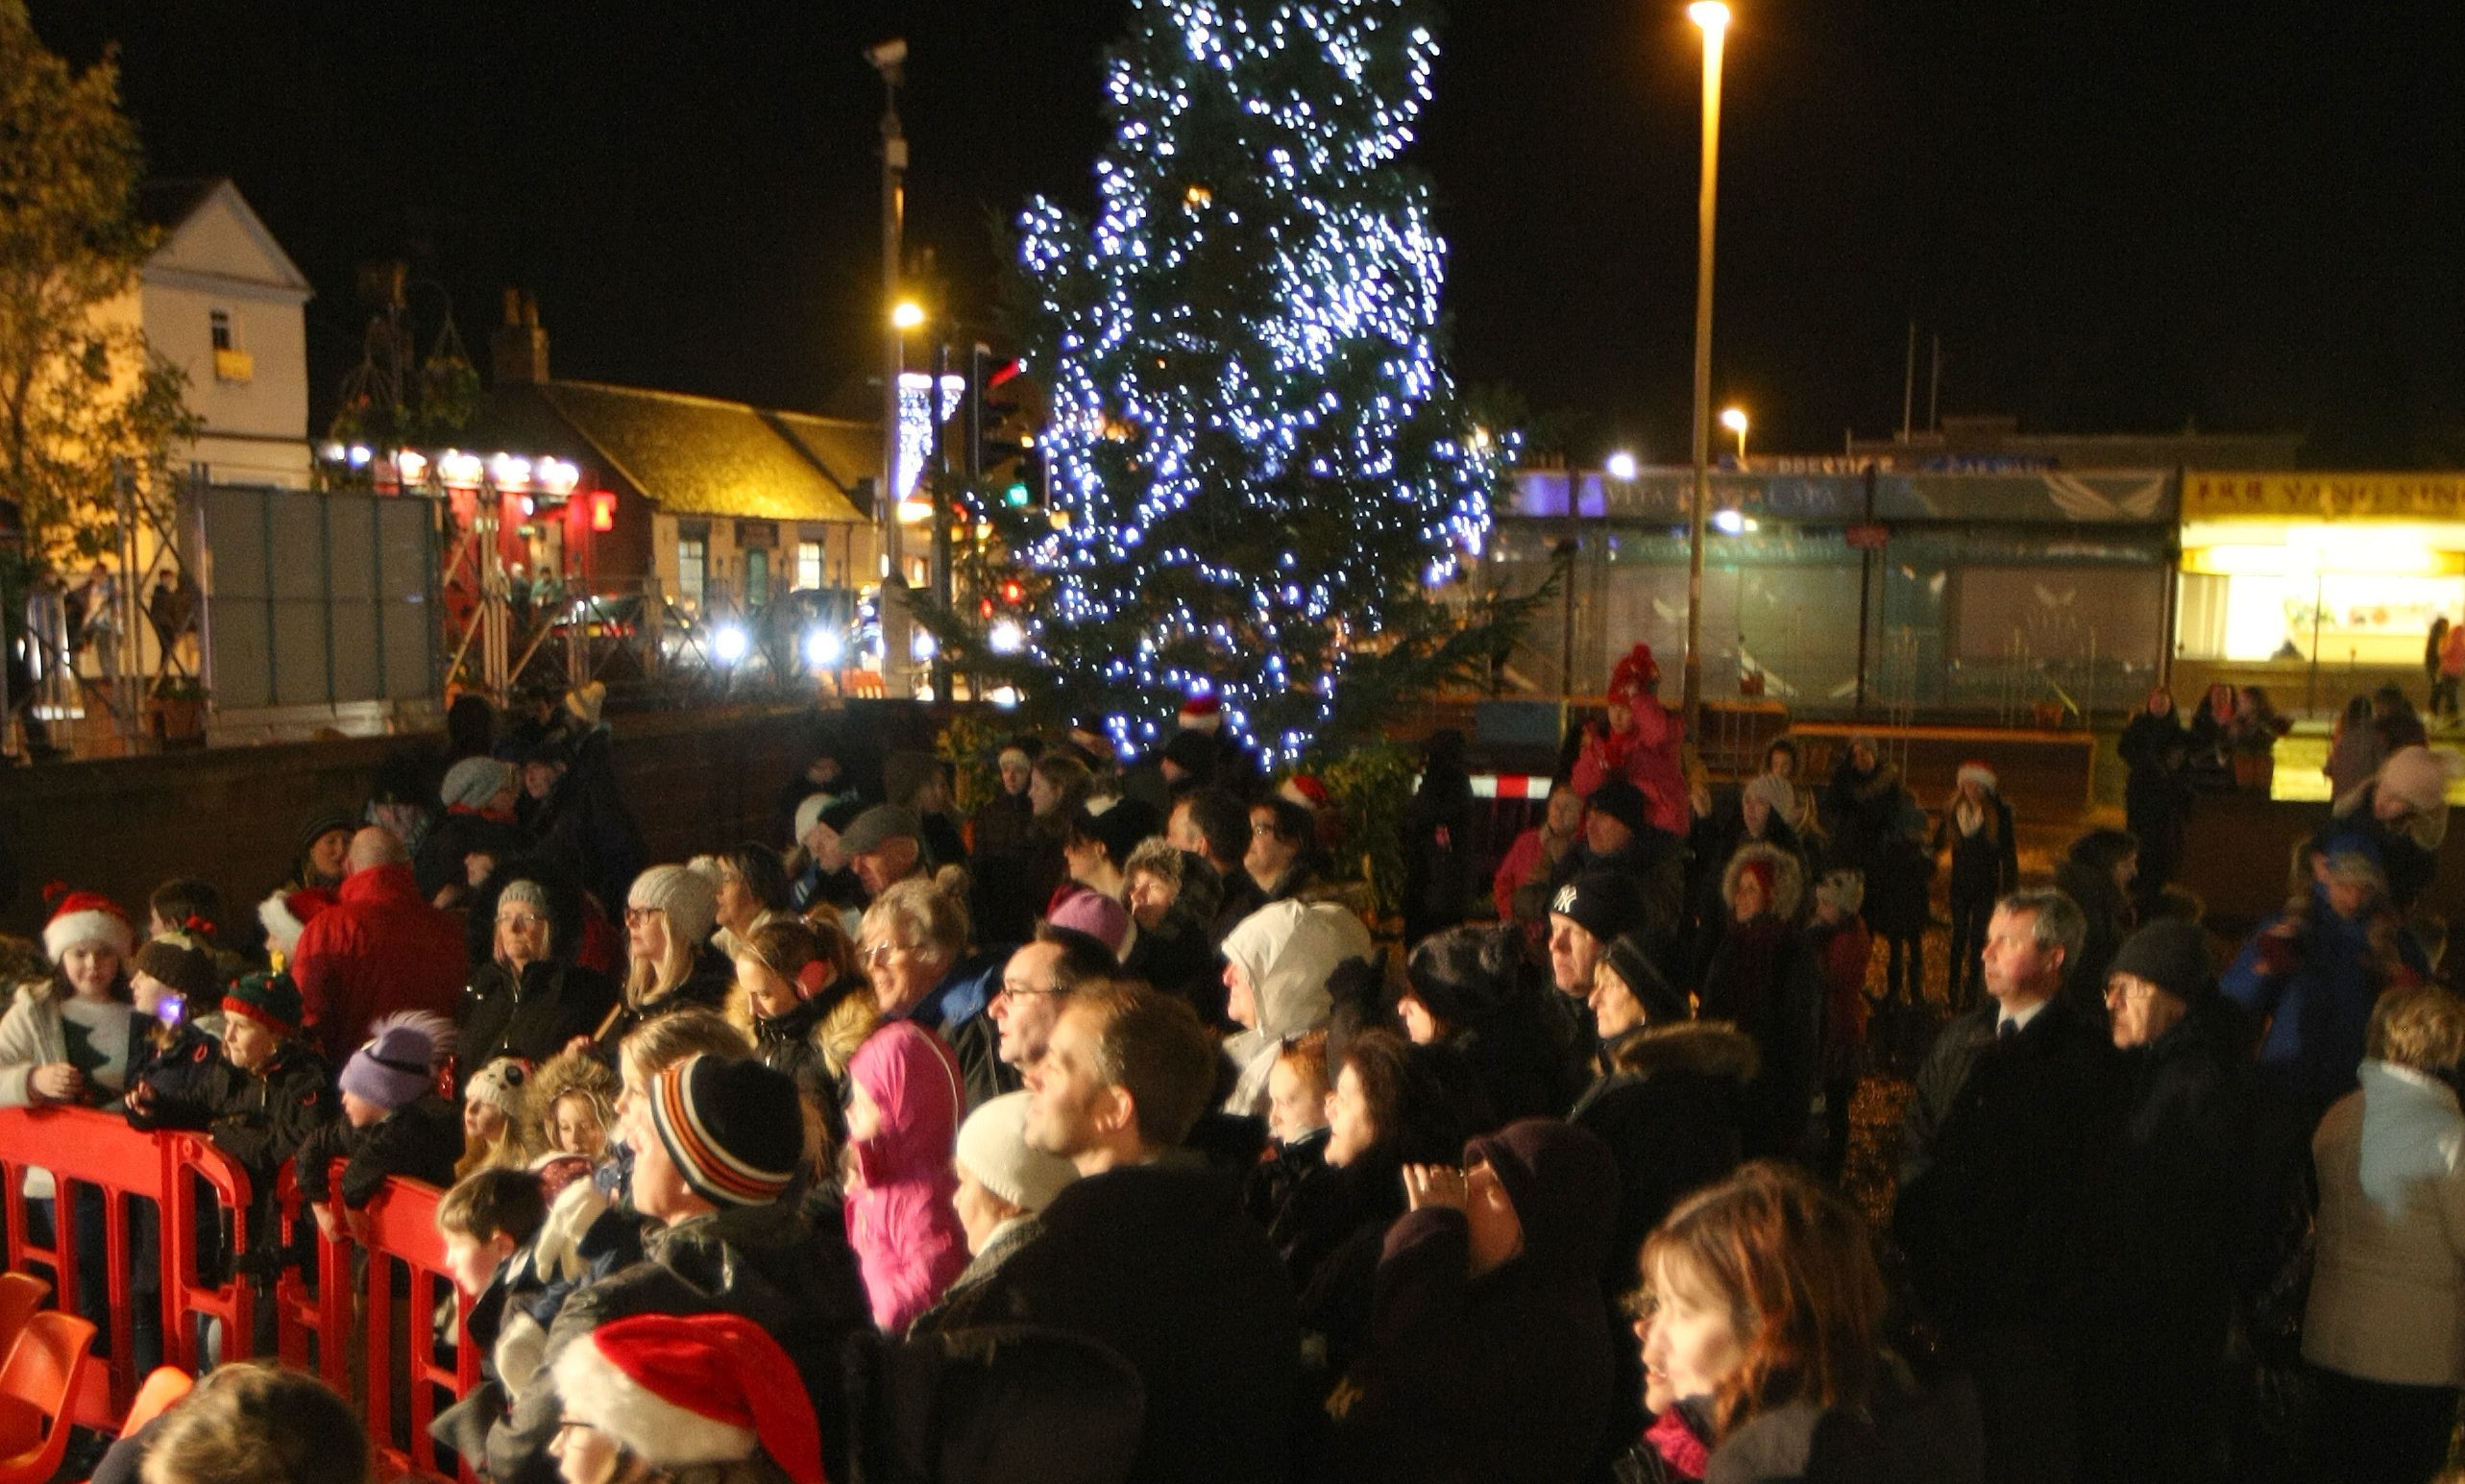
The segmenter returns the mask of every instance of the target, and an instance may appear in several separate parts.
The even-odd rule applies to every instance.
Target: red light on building
[[[590,497],[590,528],[596,532],[608,532],[613,530],[617,496],[607,491],[596,491]]]

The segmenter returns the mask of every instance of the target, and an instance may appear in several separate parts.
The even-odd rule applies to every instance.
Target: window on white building
[[[824,584],[824,562],[822,542],[801,541],[796,547],[795,588],[802,590],[819,590]]]
[[[699,610],[705,596],[708,561],[708,539],[703,536],[679,537],[677,547],[678,599],[690,609]]]
[[[211,348],[217,352],[229,352],[236,349],[231,314],[226,309],[212,309],[209,318]]]
[[[757,548],[744,552],[744,596],[747,606],[756,608],[768,605],[770,598],[770,550]]]

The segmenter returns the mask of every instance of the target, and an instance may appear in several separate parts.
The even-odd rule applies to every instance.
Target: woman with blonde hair
[[[661,1015],[688,1008],[724,1009],[735,985],[730,963],[710,942],[717,924],[717,891],[708,877],[682,865],[655,865],[644,871],[631,885],[623,916],[629,962],[622,1001],[601,1024],[596,1040],[603,1051],[613,1047],[635,1028]]]
[[[2303,1329],[2302,1355],[2314,1369],[2320,1393],[2309,1477],[2333,1480],[2428,1479],[2445,1461],[2465,1370],[2465,1114],[2448,1079],[2465,1054],[2465,1000],[2436,985],[2406,985],[2382,992],[2372,1010],[2358,1086],[2331,1107],[2313,1135],[2311,1149],[2319,1185],[2316,1255]]]

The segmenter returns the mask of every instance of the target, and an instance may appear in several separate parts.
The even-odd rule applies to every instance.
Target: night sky
[[[2433,0],[2381,6],[1737,0],[1725,98],[1715,394],[1753,409],[1755,449],[1822,451],[1898,426],[1907,324],[1929,339],[1942,337],[1944,412],[2011,412],[2038,431],[2308,430],[2314,465],[2465,464],[2465,6]],[[537,293],[558,375],[865,413],[877,341],[877,83],[859,50],[887,35],[910,38],[911,248],[932,247],[955,303],[988,306],[1002,226],[1030,192],[1089,197],[1102,47],[1121,30],[1127,0],[813,1],[710,6],[33,0],[38,32],[81,63],[119,41],[126,96],[159,175],[232,174],[320,291],[307,313],[319,424],[359,351],[354,264],[397,255],[445,289],[479,364],[506,284]],[[1463,380],[1510,385],[1559,423],[1578,458],[1623,443],[1651,459],[1682,461],[1690,394],[1698,54],[1678,0],[1455,0],[1419,165],[1432,181],[1453,255],[1447,297]],[[424,286],[414,307],[432,325],[445,300]]]

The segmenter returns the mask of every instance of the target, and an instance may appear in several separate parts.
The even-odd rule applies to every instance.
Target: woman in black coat
[[[2154,903],[2179,868],[2193,793],[2188,767],[2190,739],[2169,691],[2160,686],[2152,690],[2144,710],[2132,718],[2120,737],[2117,749],[2128,769],[2125,797],[2127,829],[2141,844],[2136,894],[2143,912]]]
[[[498,1056],[511,1056],[541,1063],[562,1051],[574,1036],[592,1034],[617,1000],[614,983],[574,961],[583,940],[584,904],[579,884],[556,861],[537,856],[503,861],[475,893],[467,929],[473,969],[457,1017],[457,1065],[464,1079]]]
[[[1794,858],[1766,845],[1741,849],[1726,872],[1724,894],[1732,918],[1697,993],[1703,1020],[1729,1022],[1754,1041],[1762,1066],[1747,1089],[1744,1136],[1745,1156],[1798,1157],[1805,1149],[1817,1083],[1823,987],[1820,966],[1794,917],[1804,886]]]

